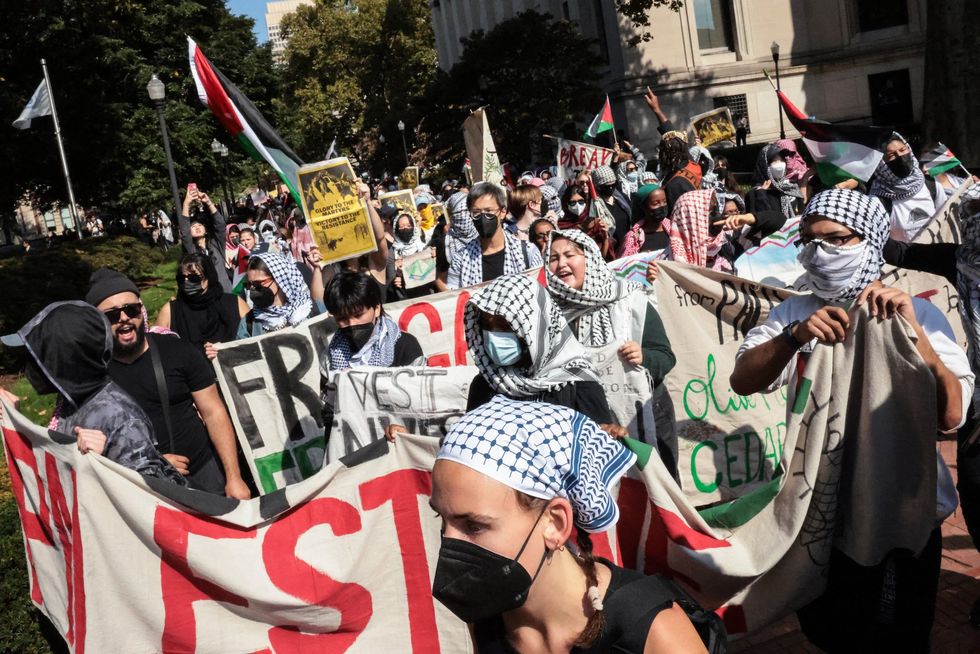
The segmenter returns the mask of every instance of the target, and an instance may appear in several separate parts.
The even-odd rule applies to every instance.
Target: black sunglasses
[[[204,278],[200,275],[195,273],[186,274],[178,273],[176,278],[178,282],[189,281],[193,283],[197,283],[201,282]]]
[[[104,311],[104,314],[110,322],[112,324],[118,323],[123,312],[128,318],[135,318],[141,314],[142,307],[141,303],[129,303],[122,306]]]

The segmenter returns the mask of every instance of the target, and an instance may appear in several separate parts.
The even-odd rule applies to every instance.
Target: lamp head
[[[161,102],[165,99],[166,91],[164,83],[160,80],[156,74],[153,74],[147,85],[147,91],[151,100],[157,103]]]

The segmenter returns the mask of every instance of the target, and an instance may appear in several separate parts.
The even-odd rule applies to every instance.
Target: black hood
[[[103,313],[89,304],[81,301],[55,302],[49,305],[17,332],[29,354],[41,371],[62,395],[77,408],[85,401],[109,382],[108,367],[112,355],[113,339],[109,322]]]

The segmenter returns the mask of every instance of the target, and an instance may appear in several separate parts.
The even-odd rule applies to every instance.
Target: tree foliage
[[[637,33],[629,38],[626,43],[631,46],[652,40],[652,35],[647,31],[651,25],[649,15],[651,10],[655,8],[665,6],[674,11],[679,11],[683,4],[683,0],[616,0],[615,3],[617,11],[631,22]]]
[[[400,119],[411,126],[415,120],[409,112],[411,100],[428,88],[437,70],[437,60],[427,0],[324,0],[313,6],[304,6],[283,21],[283,29],[289,38],[284,72],[285,101],[294,107],[296,146],[301,155],[313,161],[323,158],[335,137],[339,148],[353,152],[363,165],[383,164],[384,154],[378,147],[378,135],[385,134],[389,150],[397,154],[393,159],[400,160],[400,139],[396,125]]]
[[[157,116],[149,102],[145,86],[153,72],[167,85],[166,115],[179,185],[193,181],[217,193],[222,170],[210,149],[211,139],[231,141],[196,96],[188,65],[185,33],[196,39],[213,63],[224,71],[263,111],[276,115],[269,100],[277,94],[277,80],[268,47],[257,47],[251,31],[253,20],[230,14],[223,0],[38,0],[5,4],[3,35],[0,39],[0,112],[8,124],[0,128],[0,169],[6,182],[0,189],[0,213],[10,212],[25,192],[31,193],[40,205],[67,197],[50,117],[36,119],[29,130],[14,130],[8,122],[17,116],[43,76],[39,61],[43,56],[48,63],[77,201],[82,205],[130,210],[171,204],[167,171]],[[232,145],[233,172],[251,177],[254,169]]]
[[[601,106],[602,96],[598,83],[603,62],[596,53],[594,42],[584,37],[572,23],[553,20],[549,14],[527,11],[497,25],[488,32],[478,31],[463,40],[464,51],[460,60],[449,72],[440,74],[431,91],[419,104],[419,112],[424,114],[421,127],[429,157],[437,160],[462,159],[461,124],[473,109],[486,105],[490,126],[501,161],[527,164],[535,160],[544,161],[551,156],[553,145],[542,138],[543,134],[580,136],[572,123],[577,119],[589,120]]]

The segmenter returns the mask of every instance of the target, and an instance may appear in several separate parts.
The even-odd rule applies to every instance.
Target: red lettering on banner
[[[84,578],[73,568],[81,563],[81,558],[75,556],[74,547],[75,540],[73,527],[76,523],[74,517],[77,513],[77,494],[75,493],[74,472],[72,472],[73,516],[69,515],[65,493],[61,483],[57,460],[51,453],[44,452],[46,475],[51,501],[51,509],[54,520],[54,524],[62,550],[65,564],[66,602],[66,614],[68,622],[65,637],[69,645],[73,645],[75,641],[76,610],[75,595],[78,591],[81,607],[84,612],[84,594],[81,586],[76,587],[75,582]],[[76,652],[84,649],[83,644]],[[81,539],[77,538],[79,545]]]
[[[602,165],[610,165],[611,160],[614,153],[612,150],[602,149],[597,151],[600,153]]]
[[[417,496],[431,496],[431,475],[428,471],[404,469],[361,483],[360,490],[361,500],[365,510],[371,510],[391,502],[405,577],[412,652],[439,652],[440,647],[431,588],[431,584]]]
[[[427,302],[422,302],[410,305],[403,310],[398,320],[399,329],[404,332],[410,331],[408,327],[414,317],[420,314],[428,320],[430,333],[435,333],[443,330],[441,319],[439,313],[433,305]],[[429,356],[427,360],[427,365],[434,367],[448,367],[452,365],[448,353]]]
[[[931,297],[938,294],[938,289],[932,289],[919,293],[914,296],[915,297],[927,300],[927,301],[932,302]]]
[[[297,557],[295,551],[299,538],[315,525],[329,525],[336,536],[348,535],[361,530],[361,520],[356,508],[344,501],[334,498],[319,498],[301,505],[276,519],[266,532],[262,548],[263,560],[272,583],[285,592],[310,604],[335,609],[341,616],[340,624],[336,631],[315,634],[301,633],[297,626],[279,626],[271,628],[268,633],[272,649],[277,652],[327,651],[340,653],[348,649],[368,624],[373,612],[372,598],[369,592],[359,584],[339,582]]]
[[[569,153],[568,148],[560,147],[559,152],[559,166],[564,166],[568,163],[569,157]]]
[[[639,569],[639,546],[645,514],[649,504],[646,486],[640,481],[626,477],[622,477],[617,501],[620,511],[620,518],[617,524],[617,538],[622,556],[622,566],[633,569]]]
[[[465,326],[464,322],[465,310],[466,305],[470,297],[470,293],[464,290],[460,292],[457,301],[455,316],[454,329],[455,355],[456,365],[463,366],[467,364],[468,346],[465,336]],[[430,363],[427,365],[435,365]]]
[[[589,161],[588,168],[593,169],[598,168],[600,164],[599,162],[598,151],[595,149],[591,149],[589,153]]]
[[[39,473],[39,469],[29,439],[15,430],[3,429],[4,440],[6,444],[7,462],[13,493],[17,504],[25,539],[38,542],[49,547],[54,547],[54,541],[50,529],[50,519],[45,490]],[[30,594],[33,602],[39,606],[43,606],[43,599],[33,561],[30,542],[25,547],[31,582]],[[37,500],[37,513],[27,509],[26,481],[22,467],[27,467],[33,474]]]
[[[248,605],[247,600],[205,579],[196,576],[191,569],[187,559],[189,536],[200,536],[213,539],[251,539],[256,537],[256,531],[222,525],[181,511],[158,506],[154,516],[154,542],[161,548],[161,589],[164,608],[164,627],[161,643],[163,652],[195,652],[197,631],[193,603],[199,600],[210,600],[228,603],[243,607]]]
[[[586,155],[586,146],[579,146],[576,153],[577,157],[575,161],[575,166],[580,168],[585,167]]]

